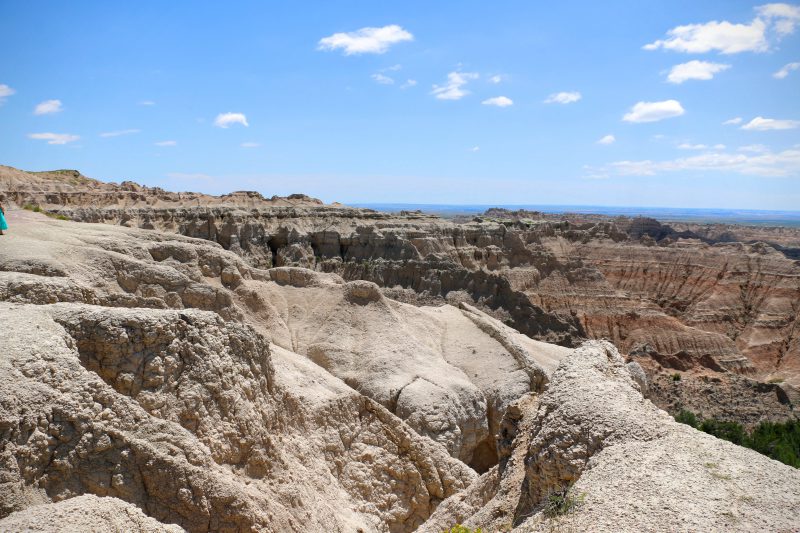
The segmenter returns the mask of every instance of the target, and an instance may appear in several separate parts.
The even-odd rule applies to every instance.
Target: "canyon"
[[[36,528],[46,515],[111,524],[128,530],[249,531],[441,531],[458,522],[488,530],[548,531],[552,528],[610,530],[709,530],[791,529],[800,519],[800,473],[795,469],[677,423],[668,415],[682,409],[751,426],[761,421],[794,421],[800,396],[800,263],[794,256],[800,235],[787,228],[721,228],[697,225],[672,226],[644,218],[561,216],[493,210],[467,221],[449,220],[417,212],[392,214],[322,202],[301,194],[267,198],[253,191],[214,196],[92,180],[74,171],[32,173],[0,166],[0,186],[11,227],[0,243],[1,384],[0,389],[0,529]],[[547,513],[547,503],[560,491],[581,497],[580,507],[563,517]],[[657,494],[676,494],[666,507]]]

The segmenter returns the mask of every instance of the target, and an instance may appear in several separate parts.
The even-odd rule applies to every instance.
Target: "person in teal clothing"
[[[5,218],[5,214],[3,206],[1,202],[4,200],[4,197],[0,197],[0,235],[4,235],[4,231],[8,229],[8,225]]]

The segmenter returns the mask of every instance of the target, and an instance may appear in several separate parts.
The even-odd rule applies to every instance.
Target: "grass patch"
[[[553,518],[570,514],[576,510],[583,502],[586,494],[581,494],[576,496],[570,493],[571,485],[559,490],[551,491],[548,495],[545,502],[544,513],[548,518]]]
[[[456,524],[449,529],[442,532],[443,533],[483,533],[483,530],[480,528],[474,529],[474,530],[460,524]]]
[[[749,433],[738,422],[722,421],[711,419],[700,420],[693,412],[686,410],[681,410],[675,417],[676,421],[683,423],[710,434],[738,445],[752,449],[769,457],[796,468],[800,468],[800,420],[794,420],[782,423],[762,422]]]
[[[63,220],[68,221],[72,219],[64,215],[43,210],[39,205],[29,204],[24,204],[22,209],[38,213],[42,213],[51,218],[59,220]]]

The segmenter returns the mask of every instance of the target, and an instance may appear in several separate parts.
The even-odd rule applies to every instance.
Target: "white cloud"
[[[389,25],[382,27],[366,27],[353,32],[337,33],[321,39],[318,44],[318,50],[330,50],[343,49],[345,55],[350,55],[366,53],[372,53],[381,54],[386,52],[392,44],[413,40],[413,35],[398,25]]]
[[[124,130],[121,130],[109,132],[100,133],[100,137],[107,138],[116,137],[131,134],[139,133],[142,130],[136,129],[128,129]]]
[[[494,84],[498,84],[502,82],[504,78],[502,75],[492,75],[488,80],[490,83]]]
[[[645,50],[665,49],[688,53],[704,53],[715,51],[725,54],[732,54],[744,52],[767,52],[770,48],[770,36],[776,40],[793,32],[800,20],[800,7],[784,4],[775,3],[756,7],[757,16],[751,22],[744,24],[725,21],[711,21],[706,23],[682,25],[669,30],[666,39],[658,40],[644,46]]]
[[[634,105],[628,113],[623,116],[623,121],[637,123],[653,122],[683,115],[685,111],[678,100],[667,100],[656,102],[639,102]]]
[[[504,96],[498,96],[496,97],[489,98],[481,102],[483,103],[481,104],[500,107],[507,107],[513,105],[513,101],[509,98]]]
[[[177,141],[171,140],[166,140],[168,141],[164,141],[153,143],[157,146],[164,147],[172,147],[177,145]]]
[[[581,93],[577,91],[570,92],[560,92],[551,94],[543,103],[553,103],[566,104],[573,103],[579,101],[582,97]]]
[[[611,134],[609,134],[602,137],[602,138],[597,141],[597,144],[605,145],[609,145],[614,143],[616,140],[615,136]]]
[[[672,67],[667,77],[667,81],[674,84],[680,84],[688,80],[709,80],[713,78],[715,74],[731,68],[729,64],[715,63],[704,61],[693,60],[686,63],[679,64]]]
[[[154,101],[150,100],[139,101],[138,105],[145,106],[153,106],[157,104]]]
[[[765,118],[758,116],[740,128],[744,130],[764,131],[771,130],[781,130],[794,129],[800,127],[800,121],[796,120],[777,119]]]
[[[27,135],[29,138],[39,140],[44,140],[48,141],[48,144],[55,145],[62,145],[79,140],[81,138],[77,135],[51,133],[35,133]]]
[[[640,161],[621,161],[615,162],[600,170],[619,176],[653,176],[659,174],[673,172],[719,172],[772,177],[793,176],[800,173],[800,150],[795,148],[776,153],[769,151],[753,155],[749,155],[741,153],[711,152],[693,156],[663,161],[644,160]]]
[[[783,79],[787,77],[790,72],[800,69],[800,62],[793,62],[785,65],[778,71],[773,74],[773,77],[777,79]]]
[[[221,113],[217,115],[214,122],[215,126],[222,128],[227,128],[232,125],[237,123],[247,127],[249,126],[246,117],[243,113],[237,113],[230,112],[226,113]]]
[[[740,117],[736,117],[730,119],[723,122],[722,125],[736,125],[741,123],[743,119]]]
[[[417,85],[417,81],[413,79],[409,79],[400,86],[401,90],[402,89],[413,87]]]
[[[0,106],[4,103],[7,97],[13,95],[16,91],[7,85],[5,84],[0,84]]]
[[[35,115],[41,115],[57,113],[62,111],[62,101],[55,99],[53,100],[47,100],[40,103],[35,107],[34,112]]]
[[[260,143],[256,142],[243,142],[241,145],[241,147],[246,148],[255,148],[260,146]]]
[[[470,148],[469,151],[474,152],[478,152],[480,149],[480,147],[476,145]]]
[[[389,85],[394,84],[394,79],[385,75],[380,73],[371,74],[371,78],[376,82],[380,84]]]
[[[687,150],[724,150],[726,147],[722,144],[716,144],[712,146],[701,144],[682,143],[678,145],[678,149]]]
[[[394,72],[398,71],[402,69],[402,65],[398,64],[393,65],[380,70],[380,72]]]
[[[462,88],[471,80],[478,79],[479,75],[477,73],[461,72],[449,72],[447,83],[443,86],[433,85],[433,89],[431,93],[438,99],[445,100],[458,100],[470,93]]]
[[[775,31],[781,36],[793,33],[800,20],[800,6],[797,6],[784,3],[772,3],[756,7],[758,15],[763,18],[773,23]]]
[[[763,153],[771,151],[768,147],[762,144],[754,144],[752,145],[747,145],[739,147],[739,151],[755,153]]]

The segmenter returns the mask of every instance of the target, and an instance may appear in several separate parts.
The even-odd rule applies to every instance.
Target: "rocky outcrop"
[[[335,205],[327,206],[297,198],[290,202],[253,200],[254,196],[213,197],[200,205],[177,194],[168,202],[150,190],[141,193],[148,201],[129,203],[76,201],[71,203],[55,198],[45,208],[73,219],[173,232],[217,243],[240,256],[247,266],[261,268],[296,266],[338,275],[348,281],[372,281],[390,298],[416,305],[467,304],[477,308],[532,338],[571,347],[588,338],[609,339],[623,352],[632,353],[647,345],[656,356],[658,365],[643,365],[652,381],[675,365],[702,370],[712,368],[719,375],[742,374],[761,383],[779,382],[789,398],[800,399],[800,340],[797,319],[800,314],[800,266],[762,241],[747,245],[727,242],[733,233],[715,232],[698,225],[667,225],[653,219],[579,214],[558,215],[497,209],[460,224],[414,212],[396,215]],[[30,174],[32,188],[79,191],[107,187],[138,190],[134,184],[107,185],[70,173]],[[218,295],[179,285],[166,289],[170,299],[201,298],[207,304],[189,303],[207,309]],[[730,378],[711,382],[719,398],[731,397]],[[145,289],[135,305],[159,305],[141,281]],[[735,405],[725,411],[736,420],[747,422],[755,411],[739,414]],[[24,190],[24,172],[16,171],[16,180],[7,182],[11,190]],[[789,404],[771,413],[772,420],[793,416]],[[775,237],[788,247],[795,241],[788,229]],[[237,282],[238,267],[225,273],[226,284]],[[739,236],[765,236],[765,230],[752,230]],[[658,404],[670,408],[677,403],[663,397]],[[122,281],[138,285],[137,278]]]
[[[113,309],[71,304],[48,306],[4,304],[0,316],[8,332],[0,341],[4,356],[0,392],[3,426],[1,457],[4,481],[0,487],[0,507],[5,514],[43,500],[56,501],[82,494],[117,497],[134,504],[159,521],[177,524],[191,531],[226,530],[284,531],[305,528],[348,531],[357,525],[365,530],[406,531],[425,519],[441,499],[463,487],[474,475],[437,445],[419,437],[386,410],[324,373],[311,370],[303,358],[283,351],[279,365],[274,365],[265,340],[249,327],[225,323],[215,314],[199,311],[166,311]],[[297,395],[295,385],[299,372],[307,383]]]
[[[139,508],[113,497],[99,497],[91,495],[83,495],[56,503],[33,506],[23,512],[14,513],[4,519],[0,519],[0,531],[17,531],[51,533],[73,533],[77,531],[92,531],[96,532],[107,531],[137,533],[180,533],[184,531],[180,526],[163,524],[145,515]]]
[[[564,360],[555,371],[545,393],[510,412],[501,439],[513,438],[505,467],[485,474],[465,491],[445,501],[419,531],[440,531],[443,524],[458,522],[488,530],[549,531],[555,530],[634,531],[698,530],[713,531],[791,530],[800,518],[800,474],[797,470],[753,452],[679,424],[644,398],[619,352],[608,342],[588,342]]]

